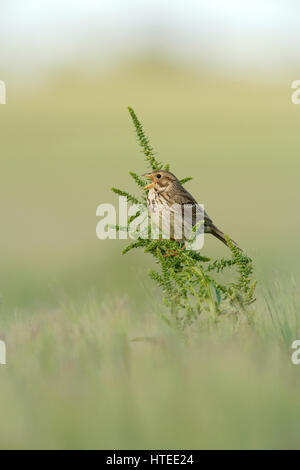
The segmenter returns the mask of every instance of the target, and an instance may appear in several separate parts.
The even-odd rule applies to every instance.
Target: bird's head
[[[144,187],[145,190],[149,190],[149,189],[153,188],[160,191],[166,189],[168,186],[176,181],[178,181],[176,177],[171,173],[165,170],[156,170],[151,172],[143,175],[141,176],[148,178],[152,180],[152,182]]]

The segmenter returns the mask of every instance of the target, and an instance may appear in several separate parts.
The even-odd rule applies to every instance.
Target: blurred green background
[[[299,371],[290,361],[290,343],[299,336],[299,189],[300,107],[291,103],[291,82],[299,77],[298,6],[293,2],[263,2],[175,1],[172,6],[166,2],[129,2],[57,1],[2,1],[0,42],[6,45],[1,53],[0,79],[7,83],[7,105],[0,105],[1,141],[1,212],[0,336],[7,344],[7,366],[0,366],[0,448],[148,448],[299,448]],[[254,326],[250,327],[242,317],[237,326],[224,318],[216,330],[209,332],[198,325],[186,344],[161,321],[162,297],[146,274],[153,261],[141,252],[119,255],[126,241],[96,239],[96,207],[102,203],[117,203],[117,197],[110,191],[111,185],[136,192],[128,170],[143,174],[146,170],[126,107],[133,106],[160,160],[171,164],[171,169],[178,177],[193,176],[187,187],[219,227],[235,239],[254,260],[259,285]],[[226,246],[207,236],[203,253],[213,258],[227,255]],[[131,342],[136,337],[152,337],[151,342]]]
[[[157,61],[131,62],[101,76],[86,77],[75,70],[64,73],[31,91],[9,89],[9,104],[1,107],[2,195],[1,202],[2,266],[0,282],[3,302],[3,312],[41,302],[54,303],[57,291],[72,296],[85,295],[93,288],[99,296],[126,293],[135,298],[142,296],[140,285],[149,265],[147,257],[133,253],[121,258],[120,251],[125,242],[97,240],[95,230],[97,222],[96,207],[105,202],[118,203],[116,196],[110,193],[110,186],[136,191],[127,171],[132,170],[141,175],[146,169],[126,107],[132,105],[141,119],[160,160],[171,163],[171,168],[178,177],[194,176],[187,188],[206,209],[215,222],[235,239],[253,256],[258,272],[271,277],[278,272],[297,276],[299,269],[296,255],[300,232],[300,223],[298,215],[299,138],[300,114],[297,106],[291,104],[289,83],[261,84],[229,80]],[[225,255],[227,249],[208,236],[205,242],[204,252],[212,256]]]

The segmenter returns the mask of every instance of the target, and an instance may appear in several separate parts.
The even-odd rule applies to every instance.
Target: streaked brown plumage
[[[193,197],[180,183],[176,176],[170,172],[163,170],[158,170],[142,175],[152,179],[152,183],[144,187],[149,191],[147,197],[147,203],[149,212],[152,218],[155,218],[155,213],[158,208],[162,218],[169,216],[168,217],[170,221],[170,212],[172,212],[172,206],[177,204],[182,208],[186,205],[191,205],[193,210],[191,229],[196,221],[196,216],[195,212],[199,206],[197,202]],[[223,232],[217,228],[205,211],[204,214],[204,232],[207,233],[212,234],[226,245],[228,245]],[[183,236],[180,238],[174,237],[174,228],[172,226],[170,238],[176,239],[178,241],[184,241],[187,239],[182,231]]]

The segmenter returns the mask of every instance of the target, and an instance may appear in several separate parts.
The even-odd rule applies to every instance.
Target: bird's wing
[[[195,224],[200,225],[197,229],[197,233],[203,233],[203,223],[201,228],[201,222],[205,217],[203,209],[188,192],[183,189],[183,192],[177,188],[175,193],[166,195],[163,192],[161,195],[168,208],[168,215],[165,211],[162,221],[162,229],[165,234],[170,233],[170,226],[171,228],[171,238],[178,239],[189,239],[192,233],[192,229]]]
[[[172,199],[176,204],[185,205],[192,205],[196,207],[196,212],[193,212],[192,223],[193,227],[198,221],[199,217],[202,218],[204,213],[204,219],[205,231],[210,231],[211,226],[214,226],[213,222],[206,212],[203,212],[203,206],[200,206],[190,193],[181,186],[180,187],[176,187],[176,191],[172,195]],[[190,223],[192,221],[187,221]]]

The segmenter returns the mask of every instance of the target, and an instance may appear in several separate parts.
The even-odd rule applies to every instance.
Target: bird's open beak
[[[152,174],[147,173],[145,174],[144,174],[141,176],[152,179],[152,183],[149,184],[144,187],[143,189],[147,190],[152,188],[155,184],[154,178]]]

